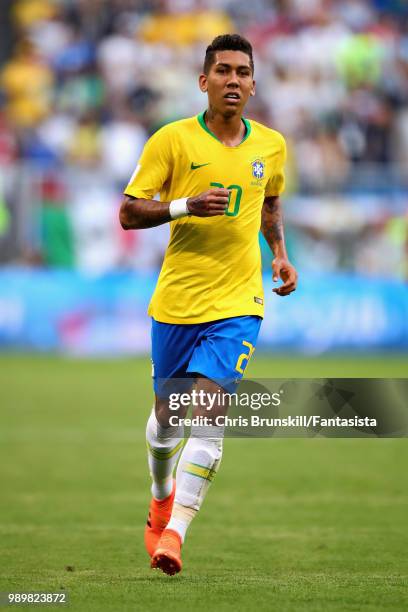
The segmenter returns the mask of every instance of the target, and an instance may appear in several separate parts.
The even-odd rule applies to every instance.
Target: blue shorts
[[[215,381],[229,392],[234,391],[245,370],[250,358],[254,352],[262,320],[259,316],[241,316],[196,324],[171,324],[159,322],[152,319],[152,354],[154,389],[158,397],[165,397],[169,394],[166,382],[170,379],[191,379],[194,375],[199,374]]]

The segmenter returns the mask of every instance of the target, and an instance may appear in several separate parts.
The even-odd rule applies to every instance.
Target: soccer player
[[[284,186],[285,140],[279,133],[241,115],[250,96],[255,94],[254,67],[251,44],[237,34],[218,36],[206,50],[203,72],[199,77],[199,87],[208,97],[208,110],[196,116],[171,123],[158,130],[147,142],[135,171],[126,189],[120,212],[120,221],[124,229],[143,229],[171,222],[171,234],[160,275],[148,312],[152,319],[152,353],[155,405],[148,420],[146,433],[149,467],[152,479],[152,497],[145,533],[145,546],[151,558],[151,566],[171,575],[182,570],[181,549],[189,524],[199,510],[220,464],[222,453],[222,435],[215,425],[206,429],[206,435],[195,434],[194,427],[184,447],[183,426],[169,422],[169,395],[160,382],[181,378],[194,384],[197,392],[216,393],[225,381],[239,381],[254,350],[263,316],[263,295],[258,234],[261,229],[273,253],[273,280],[284,282],[273,291],[279,296],[286,296],[296,289],[297,273],[288,260],[284,240],[280,196]],[[209,415],[204,399],[193,411],[193,417]],[[186,413],[185,407],[176,414],[181,417]],[[152,199],[160,191],[160,202]],[[175,481],[172,475],[178,461]],[[218,406],[218,415],[226,409]]]

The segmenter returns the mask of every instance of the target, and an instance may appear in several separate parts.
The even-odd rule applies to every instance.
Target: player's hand
[[[292,264],[285,258],[275,258],[272,263],[273,275],[273,281],[276,282],[280,279],[284,281],[280,287],[273,289],[273,292],[281,296],[286,296],[296,290],[298,276],[296,271]]]
[[[200,217],[210,217],[224,214],[228,206],[229,192],[227,189],[219,188],[215,188],[204,192],[187,200],[187,205],[188,209],[192,215]]]

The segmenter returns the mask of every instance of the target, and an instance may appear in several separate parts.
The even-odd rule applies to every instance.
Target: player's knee
[[[170,420],[171,412],[169,409],[169,400],[166,398],[160,398],[156,396],[155,401],[155,415],[157,420],[161,427],[170,427],[171,425]]]

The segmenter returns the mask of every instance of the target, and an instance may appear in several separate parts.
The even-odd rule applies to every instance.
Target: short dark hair
[[[224,34],[216,37],[208,47],[207,47],[204,61],[203,70],[205,74],[207,74],[215,60],[215,55],[217,51],[241,51],[249,56],[252,73],[254,73],[253,51],[250,42],[246,39],[238,34]]]

